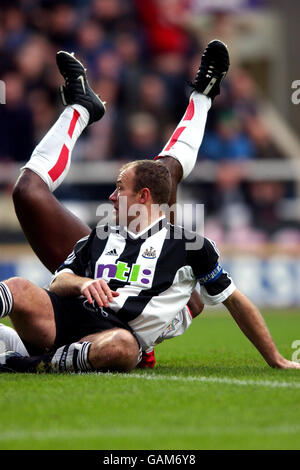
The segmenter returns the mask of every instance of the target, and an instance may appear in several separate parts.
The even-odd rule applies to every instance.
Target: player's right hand
[[[109,307],[108,303],[113,301],[113,297],[119,296],[119,292],[112,291],[109,287],[107,283],[102,279],[95,280],[88,280],[84,282],[80,290],[81,294],[85,296],[90,304],[93,304],[94,299],[100,307]]]
[[[291,361],[281,357],[279,361],[278,362],[275,366],[276,368],[285,369],[300,369],[300,363],[295,361]]]

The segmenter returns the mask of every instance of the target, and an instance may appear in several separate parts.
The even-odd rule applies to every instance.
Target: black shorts
[[[140,347],[139,343],[133,330],[114,315],[105,311],[104,309],[96,305],[92,305],[88,303],[87,299],[75,297],[65,297],[59,296],[52,292],[46,290],[51,300],[54,311],[56,326],[56,336],[54,344],[54,350],[64,345],[72,343],[80,340],[85,336],[114,328],[122,328],[132,333]]]

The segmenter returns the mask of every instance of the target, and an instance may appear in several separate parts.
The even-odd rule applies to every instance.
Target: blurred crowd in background
[[[190,0],[79,0],[75,1],[39,0],[0,0],[0,61],[1,79],[6,83],[6,105],[0,109],[0,162],[23,162],[28,159],[34,147],[55,121],[62,107],[58,93],[62,80],[56,66],[55,56],[58,49],[73,52],[87,66],[89,82],[107,104],[107,112],[101,121],[86,129],[74,150],[73,161],[126,161],[136,159],[152,158],[159,154],[185,111],[190,93],[189,83],[194,77],[208,39],[230,36],[230,17],[220,10],[211,16],[210,38],[205,31],[193,26]],[[207,232],[217,241],[248,244],[283,240],[300,243],[300,231],[298,221],[284,221],[280,207],[281,200],[295,197],[294,182],[245,182],[243,176],[244,164],[252,160],[277,160],[286,158],[274,143],[260,115],[260,93],[253,78],[233,57],[230,73],[224,84],[221,96],[216,99],[209,114],[204,141],[199,151],[198,162],[211,161],[218,165],[216,181],[189,184],[189,195],[194,201],[205,204]],[[64,190],[58,195],[64,198],[95,199],[95,190],[87,185],[82,189]]]

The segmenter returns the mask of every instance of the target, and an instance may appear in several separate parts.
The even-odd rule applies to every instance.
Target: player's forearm
[[[62,273],[54,280],[50,287],[50,290],[58,295],[63,296],[80,296],[82,287],[84,283],[89,279],[85,277],[81,277],[71,273]]]
[[[266,361],[271,367],[281,367],[281,364],[284,359],[283,358],[278,351],[263,319],[260,313],[254,305],[242,294],[237,289],[224,303],[241,330],[259,351]]]

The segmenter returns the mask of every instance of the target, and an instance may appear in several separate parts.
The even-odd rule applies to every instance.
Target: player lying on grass
[[[90,233],[91,229],[61,205],[51,192],[64,180],[70,165],[72,149],[85,126],[100,118],[104,111],[103,106],[87,86],[87,95],[77,77],[85,76],[85,70],[75,59],[71,62],[75,67],[75,77],[68,77],[68,73],[60,64],[58,55],[58,64],[63,75],[66,79],[66,83],[61,92],[64,104],[68,102],[79,102],[85,106],[75,109],[69,106],[41,144],[35,151],[32,158],[25,168],[15,187],[14,194],[15,209],[21,225],[28,240],[36,254],[50,271],[54,272],[69,254],[77,240]],[[193,168],[203,134],[208,110],[210,106],[210,98],[202,97],[202,103],[197,103],[201,98],[195,93],[182,122],[185,122],[185,138],[182,142],[175,136],[183,129],[180,124],[160,156],[162,161],[171,171],[172,184],[169,205],[175,204],[177,187],[183,173],[181,164],[176,158],[179,148],[189,155],[185,169],[187,173]],[[220,79],[229,65],[228,54],[222,43],[215,41],[206,49],[206,59],[203,58],[198,81],[205,76],[204,83],[205,88],[211,79],[215,80],[213,75],[219,75],[218,81],[214,86],[209,96],[218,95]],[[203,304],[197,291],[193,291],[187,307],[172,324],[166,331],[166,337],[177,336],[181,331],[181,317],[186,324],[203,310]],[[0,339],[6,344],[8,349],[16,349],[16,331],[3,325],[0,331]],[[154,367],[155,362],[154,350],[144,351],[140,366]],[[218,59],[224,71],[218,71],[215,66],[208,74],[209,62]],[[25,347],[19,338],[18,351],[28,355]],[[171,145],[175,158],[169,157]],[[81,116],[77,110],[81,108]],[[172,221],[172,212],[169,217]],[[190,141],[187,145],[186,140]]]
[[[27,165],[16,185],[14,192],[14,198],[16,213],[25,234],[31,246],[46,267],[52,272],[56,270],[69,254],[77,240],[91,232],[90,228],[62,206],[57,200],[52,193],[63,181],[70,167],[72,149],[76,141],[85,127],[101,117],[104,111],[103,106],[99,106],[98,99],[90,92],[84,97],[82,93],[82,82],[77,79],[85,75],[85,70],[80,64],[75,78],[68,78],[68,73],[62,66],[61,71],[66,80],[66,84],[62,90],[63,103],[80,102],[84,107],[68,107],[56,124],[33,154],[33,158]],[[173,205],[176,201],[177,186],[183,175],[182,165],[176,158],[176,154],[185,152],[187,156],[185,166],[186,176],[192,170],[202,138],[206,121],[207,113],[211,103],[210,98],[195,93],[182,121],[160,155],[161,161],[171,170],[172,186],[168,204]],[[202,59],[202,71],[199,70],[199,84],[202,75],[203,87],[209,85],[211,79],[216,80],[212,73],[219,76],[210,93],[211,97],[219,93],[219,83],[229,65],[228,54],[222,43],[215,41],[206,50],[206,59]],[[197,316],[202,311],[204,306],[196,289],[191,295],[185,315],[188,320]],[[143,351],[143,359],[140,365],[153,366],[155,362],[154,351]],[[219,61],[223,71],[219,71],[216,67],[209,70],[210,62]],[[183,128],[184,122],[185,136],[183,141],[179,134]],[[174,221],[172,212],[169,220]],[[76,97],[81,94],[80,99],[76,101]],[[174,154],[175,158],[170,156],[170,152]],[[175,140],[177,145],[174,150]],[[81,108],[81,114],[77,111]],[[67,233],[64,227],[68,227]]]
[[[219,93],[219,85],[229,66],[227,50],[222,43],[215,41],[210,43],[202,59],[187,112],[161,155],[170,157],[164,163],[147,161],[134,162],[121,169],[116,189],[110,197],[116,212],[116,218],[125,219],[125,227],[112,226],[98,227],[87,236],[88,229],[82,228],[81,238],[70,255],[58,269],[49,290],[41,289],[25,279],[13,278],[0,283],[0,317],[8,315],[31,356],[25,357],[12,353],[2,353],[2,371],[31,372],[40,371],[74,371],[107,370],[130,371],[139,363],[141,350],[147,350],[162,340],[168,332],[168,326],[178,320],[180,333],[184,331],[190,322],[185,309],[197,282],[201,283],[201,296],[208,303],[215,304],[223,302],[241,329],[257,348],[270,366],[282,368],[300,368],[300,364],[284,359],[278,352],[259,312],[246,297],[241,294],[219,264],[217,250],[212,242],[194,233],[194,244],[184,229],[170,225],[159,205],[169,203],[176,188],[175,182],[188,175],[194,165],[203,134],[207,113],[213,97]],[[63,180],[69,164],[71,150],[84,127],[104,115],[104,106],[89,87],[82,65],[70,54],[62,52],[58,54],[58,65],[66,81],[62,94],[66,104],[71,103],[34,152],[18,184],[14,195],[18,214],[25,232],[36,252],[48,267],[56,263],[60,256],[59,244],[64,245],[65,230],[70,237],[75,218],[64,211],[50,192]],[[51,253],[57,249],[57,258],[47,258],[47,242],[41,242],[38,233],[50,242],[56,240],[56,247],[50,247]],[[140,209],[139,223],[135,230],[130,230],[137,218],[130,211],[137,203]],[[41,219],[36,220],[41,199],[46,212]],[[120,205],[122,195],[127,201],[126,209]],[[26,183],[31,190],[25,197],[21,190],[26,191]],[[36,222],[40,224],[38,231],[30,228]]]

